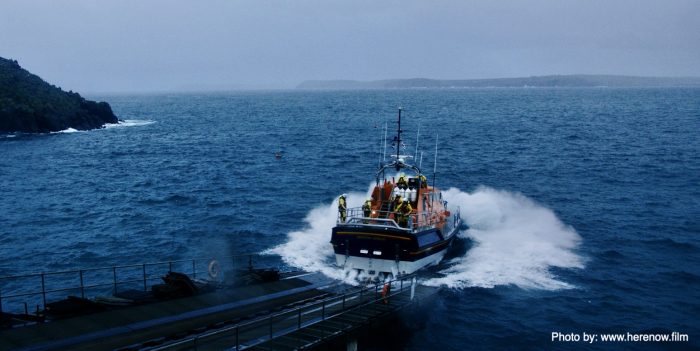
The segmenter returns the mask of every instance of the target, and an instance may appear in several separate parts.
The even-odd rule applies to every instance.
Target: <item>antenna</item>
[[[422,168],[422,162],[423,156],[423,152],[421,151],[420,155],[419,168],[423,169]]]
[[[419,139],[420,127],[420,123],[418,126],[416,141],[416,147],[414,156],[414,160],[416,160],[418,155],[418,147]]]
[[[397,147],[396,159],[398,163],[398,161],[400,156],[401,142],[401,132],[402,134],[401,125],[401,113],[402,109],[403,108],[399,107],[398,112],[398,126],[396,143]]]
[[[435,188],[436,169],[437,163],[438,142],[438,134],[436,134],[435,154],[434,159],[434,163],[433,182],[433,188]]]
[[[384,132],[384,139],[383,154],[382,161],[384,162],[386,159],[386,149],[387,141],[386,143],[387,137],[388,126],[386,122],[385,121]]]
[[[379,152],[378,155],[379,160],[378,161],[378,167],[381,168],[382,164],[382,158],[383,154],[382,153],[382,149],[384,142],[382,139],[382,134],[380,134]]]

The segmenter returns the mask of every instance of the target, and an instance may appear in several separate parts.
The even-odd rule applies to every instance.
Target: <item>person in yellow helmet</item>
[[[397,194],[394,199],[392,203],[392,210],[395,211],[400,206],[402,202],[402,196]]]
[[[400,205],[396,210],[397,219],[398,219],[397,223],[401,226],[403,227],[407,227],[408,220],[409,216],[413,209],[408,200],[403,200],[403,201]]]
[[[419,175],[421,185],[419,186],[422,188],[427,188],[428,185],[427,178],[422,174]]]
[[[408,185],[407,179],[405,175],[403,174],[401,174],[397,182],[397,186],[398,188],[403,190],[407,189]]]
[[[342,194],[339,198],[338,203],[338,207],[341,223],[345,223],[346,222],[347,214],[347,205],[346,200],[347,194]]]
[[[367,199],[364,203],[362,207],[363,215],[364,218],[370,218],[372,215],[372,201],[369,199]],[[362,221],[365,223],[369,223],[369,220],[365,219]]]
[[[363,212],[363,216],[368,218],[369,217],[371,216],[371,209],[372,203],[370,199],[367,199],[364,203],[362,207]]]

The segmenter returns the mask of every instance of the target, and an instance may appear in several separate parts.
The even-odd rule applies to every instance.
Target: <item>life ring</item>
[[[208,268],[208,272],[209,276],[211,279],[215,279],[219,276],[220,266],[217,260],[214,259],[209,263]]]

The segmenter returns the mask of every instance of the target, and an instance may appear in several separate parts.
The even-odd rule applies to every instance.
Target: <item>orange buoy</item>
[[[391,288],[391,284],[389,283],[385,283],[382,289],[382,296],[384,304],[388,304],[388,300],[387,297],[390,293]]]

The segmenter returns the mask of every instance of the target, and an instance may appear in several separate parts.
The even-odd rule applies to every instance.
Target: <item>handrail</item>
[[[348,224],[368,226],[373,226],[384,227],[389,226],[394,227],[397,229],[408,231],[411,229],[409,228],[399,226],[395,220],[391,219],[383,218],[361,217],[351,217],[353,218],[348,218],[346,222],[341,224]],[[387,223],[385,224],[379,224],[381,223]]]
[[[343,223],[338,212],[337,225],[353,224],[352,225],[393,227],[398,229],[410,231],[417,231],[434,226],[442,222],[449,217],[443,217],[443,212],[430,210],[426,211],[412,213],[408,215],[408,222],[406,227],[400,225],[390,216],[396,213],[393,211],[385,211],[373,210],[371,217],[364,217],[364,211],[359,207],[346,209],[346,219]],[[447,225],[451,227],[451,224],[446,221]],[[459,206],[456,213],[459,214]],[[450,217],[454,216],[452,213]],[[383,225],[381,223],[387,223]]]
[[[299,316],[294,328],[285,328],[283,336],[290,333],[340,315],[346,312],[382,301],[389,301],[391,297],[411,290],[404,287],[404,281],[410,281],[417,275],[413,274],[396,278],[388,282],[379,282],[373,286],[365,286],[351,293],[345,293],[329,297],[319,301],[281,312],[276,312],[214,331],[208,332],[183,340],[151,349],[160,351],[183,346],[190,344],[194,347],[201,346],[200,340],[210,338],[220,339],[226,337],[229,333],[233,333],[235,344],[228,349],[238,350],[242,347],[248,348],[272,339],[280,334],[275,335],[273,327],[273,321],[282,316]],[[260,337],[252,340],[253,344],[243,345],[239,337],[241,328],[245,328],[257,324],[268,322],[269,331],[268,337]],[[346,308],[346,299],[351,298],[361,298],[368,292],[374,294],[375,298]],[[321,308],[321,316],[305,323],[301,322],[302,309],[306,309],[308,314]],[[388,284],[392,286],[400,282],[399,290],[384,296],[378,293],[379,287]],[[342,302],[342,308],[339,312],[329,315],[325,314],[326,306],[331,306]]]
[[[231,260],[235,266],[239,259],[247,259],[248,265],[252,264],[252,258],[261,255],[253,253],[248,253],[215,258],[211,257],[152,262],[136,264],[128,264],[68,270],[17,274],[0,277],[0,312],[3,312],[3,302],[25,297],[35,297],[30,300],[24,300],[24,309],[26,314],[27,302],[33,301],[37,303],[37,311],[40,304],[46,310],[47,300],[55,293],[75,291],[84,299],[87,290],[92,289],[113,287],[113,294],[117,294],[119,285],[132,284],[142,282],[142,287],[145,292],[161,276],[153,276],[154,266],[160,272],[173,272],[173,265],[182,268],[184,263],[188,266],[191,262],[191,267],[186,267],[184,273],[195,279],[198,273],[208,271],[202,266],[213,259],[226,260]],[[13,293],[7,295],[7,284],[14,284]],[[86,282],[86,275],[92,279],[97,281]],[[47,277],[57,277],[51,279],[47,282]],[[198,267],[203,268],[198,271]]]
[[[136,264],[122,265],[107,266],[78,269],[60,271],[40,272],[24,273],[5,276],[0,276],[0,280],[18,278],[46,275],[56,275],[61,274],[76,273],[81,271],[86,272],[118,268],[128,268],[141,267],[144,265],[148,266],[169,264],[189,262],[211,260],[215,258],[211,257],[205,258],[198,258],[175,260],[168,261],[150,262]],[[249,253],[245,254],[241,254],[221,257],[217,259],[224,259],[254,256],[259,256],[259,253]]]

